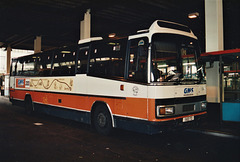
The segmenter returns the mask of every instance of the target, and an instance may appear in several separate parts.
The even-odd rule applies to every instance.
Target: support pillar
[[[206,38],[206,52],[220,51],[224,50],[223,29],[223,4],[222,0],[205,0],[205,18]],[[220,92],[223,92],[222,89],[223,88],[220,83],[223,81],[219,79],[223,77],[220,77],[220,68],[223,68],[219,65],[222,65],[222,62],[218,62],[221,60],[215,62],[213,63],[207,62],[208,68],[206,69],[207,77],[207,101],[210,102],[217,103],[221,103],[224,97],[220,96]],[[211,63],[214,66],[210,66]]]
[[[223,30],[223,4],[222,0],[205,0],[205,20],[206,38],[206,52],[219,51],[224,50]]]
[[[220,61],[217,60],[213,62],[207,62],[206,65],[206,75],[207,79],[206,82],[207,88],[207,92],[208,112],[208,116],[210,120],[215,119],[212,121],[218,122],[218,120],[221,124],[222,118],[222,103],[224,99],[224,87],[222,83],[223,83],[223,75],[222,71],[223,67],[222,57],[220,55],[219,60]],[[223,0],[205,0],[205,24],[206,48],[206,52],[220,51],[224,50],[223,17]]]
[[[10,68],[11,58],[11,51],[12,49],[9,45],[7,48],[7,63],[6,61],[7,69],[7,74],[11,73],[10,72]]]
[[[80,40],[83,39],[90,38],[91,36],[91,18],[90,9],[88,9],[86,13],[84,15],[84,21],[83,19],[80,23]]]
[[[37,36],[35,40],[34,41],[34,53],[38,53],[41,52],[41,36]]]
[[[220,76],[223,74],[220,74],[221,68],[220,69],[221,62],[219,61],[214,61],[213,63],[207,62],[206,65],[206,69],[207,87],[207,101],[211,103],[220,103],[220,102],[224,97],[225,96],[221,96],[223,89],[223,88],[221,80],[222,79],[224,78]],[[221,86],[222,88],[220,88]]]

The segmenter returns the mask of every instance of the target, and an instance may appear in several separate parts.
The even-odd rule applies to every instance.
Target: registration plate
[[[194,116],[188,116],[190,117],[185,117],[183,118],[183,122],[187,122],[192,121],[194,120]]]

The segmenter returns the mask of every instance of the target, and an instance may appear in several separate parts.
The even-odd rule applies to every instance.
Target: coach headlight
[[[206,109],[207,107],[207,103],[206,102],[202,102],[201,105],[201,109]]]
[[[175,107],[173,106],[157,106],[157,116],[170,115],[174,114],[174,111]]]

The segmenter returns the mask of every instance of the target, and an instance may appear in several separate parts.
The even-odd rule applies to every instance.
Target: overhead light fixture
[[[71,53],[71,51],[61,51],[61,53]]]
[[[192,13],[188,14],[188,18],[193,19],[199,17],[199,13],[197,12]]]
[[[168,65],[158,65],[157,67],[161,68],[168,67]]]
[[[116,33],[111,33],[107,36],[110,38],[114,38],[116,35]]]

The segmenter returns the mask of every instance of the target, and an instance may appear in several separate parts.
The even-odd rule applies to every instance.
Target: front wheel
[[[97,132],[104,135],[109,135],[111,132],[113,128],[112,125],[112,120],[109,112],[105,106],[100,105],[98,106],[97,106],[94,112],[93,117],[93,124]]]

